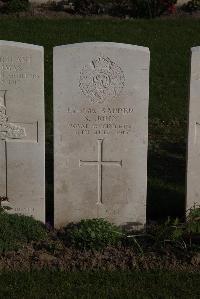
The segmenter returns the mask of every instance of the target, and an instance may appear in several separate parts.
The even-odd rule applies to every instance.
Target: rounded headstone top
[[[30,44],[18,42],[9,41],[5,40],[0,40],[0,46],[8,46],[13,47],[11,46],[15,47],[31,49],[42,50],[42,52],[44,48],[41,46]]]
[[[82,46],[81,47],[85,46],[86,47],[112,47],[123,48],[132,50],[141,51],[148,53],[151,52],[148,50],[150,49],[146,47],[129,44],[120,43],[110,42],[84,42],[82,43],[78,43],[63,45],[58,46],[54,47],[54,51],[55,50],[62,48],[78,47]]]

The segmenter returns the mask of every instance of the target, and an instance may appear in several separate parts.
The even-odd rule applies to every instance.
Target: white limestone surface
[[[2,200],[2,205],[11,207],[10,213],[16,213],[31,216],[38,220],[45,221],[45,130],[44,107],[44,68],[43,47],[15,42],[9,41],[0,41],[0,198]]]
[[[186,208],[188,209],[192,207],[195,203],[200,205],[200,47],[195,47],[191,49],[191,63],[190,86],[189,111],[188,136],[188,141],[187,162],[187,191]]]
[[[82,219],[95,218],[104,218],[118,225],[139,228],[143,226],[146,220],[147,157],[148,131],[149,74],[149,66],[150,56],[148,48],[118,43],[100,42],[93,42],[54,47],[54,54],[54,173],[55,227],[61,227],[71,222],[76,222]]]

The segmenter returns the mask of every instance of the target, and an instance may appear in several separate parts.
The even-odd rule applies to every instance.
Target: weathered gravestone
[[[191,49],[191,66],[190,89],[189,112],[189,119],[188,142],[188,147],[187,168],[187,198],[186,203],[187,209],[191,208],[195,203],[200,204],[200,47],[195,47]]]
[[[2,205],[7,205],[11,208],[10,212],[32,216],[37,219],[43,221],[45,220],[45,174],[44,170],[45,152],[44,143],[45,139],[44,132],[44,115],[43,60],[43,48],[38,46],[20,43],[5,41],[0,41],[0,199],[3,200]]]
[[[128,225],[140,227],[145,223],[146,215],[147,156],[148,130],[149,73],[149,49],[131,45],[112,43],[94,42],[62,46],[54,48],[54,111],[55,193],[55,226],[60,227],[70,222],[74,222],[89,218],[105,218],[119,225]]]

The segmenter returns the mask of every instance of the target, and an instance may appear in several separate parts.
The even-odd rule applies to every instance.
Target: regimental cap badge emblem
[[[115,62],[111,61],[111,59],[107,57],[99,56],[91,61],[91,63],[83,67],[80,75],[80,79],[79,86],[85,96],[89,98],[92,103],[102,103],[106,100],[109,100],[117,97],[121,92],[123,88],[125,83],[125,79],[124,74],[122,70]]]

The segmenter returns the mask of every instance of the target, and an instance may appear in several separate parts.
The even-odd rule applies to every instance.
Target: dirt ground
[[[180,250],[175,251],[167,248],[154,252],[150,251],[142,253],[133,247],[108,247],[101,251],[95,251],[91,250],[83,251],[73,248],[67,247],[59,240],[48,240],[50,241],[34,242],[25,246],[21,250],[8,252],[0,255],[0,270],[23,271],[30,271],[36,269],[38,270],[46,268],[52,270],[72,271],[83,270],[106,270],[110,271],[115,270],[142,270],[163,269],[177,271],[199,272],[200,268],[200,253]]]

